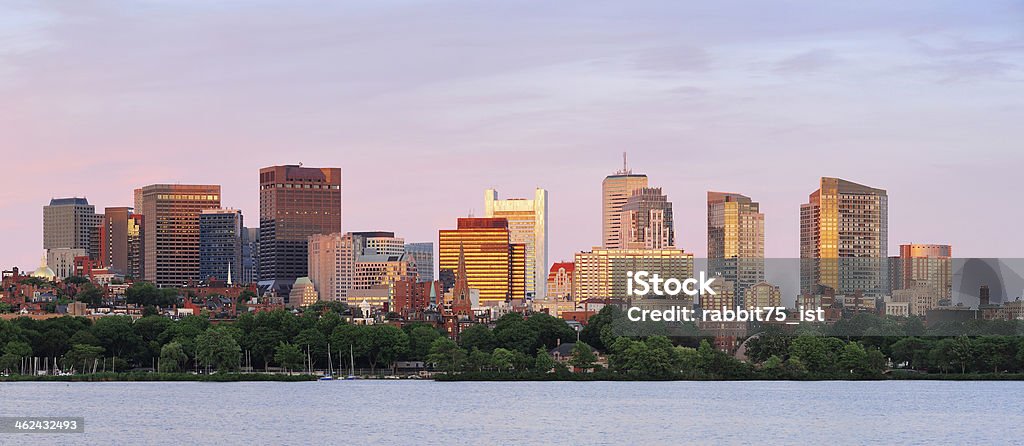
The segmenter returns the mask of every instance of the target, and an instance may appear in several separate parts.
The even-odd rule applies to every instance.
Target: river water
[[[440,383],[429,381],[385,381],[379,380],[287,383],[0,383],[0,416],[84,416],[85,434],[0,434],[0,444],[268,444],[809,444],[822,445],[871,444],[1023,444],[1024,436],[1024,382],[949,382],[927,381],[834,382],[536,382]]]

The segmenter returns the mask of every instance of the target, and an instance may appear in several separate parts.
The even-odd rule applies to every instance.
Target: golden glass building
[[[849,295],[859,291],[869,297],[879,297],[887,293],[888,286],[887,247],[887,191],[836,178],[823,177],[820,181],[820,188],[809,196],[809,202],[800,206],[800,218],[801,293],[808,295],[822,294],[831,289],[837,295]]]
[[[512,299],[520,299],[525,297],[525,245],[512,243],[508,220],[504,218],[459,218],[457,229],[439,230],[439,269],[453,274],[459,267],[460,248],[464,252],[467,284],[470,288],[479,290],[481,304],[500,302]]]
[[[546,282],[543,275],[547,268],[548,237],[547,232],[547,193],[545,189],[537,188],[533,199],[524,199],[518,198],[499,200],[497,190],[487,189],[484,194],[485,204],[485,218],[505,218],[508,222],[512,244],[523,244],[525,248],[525,291],[528,297],[542,297],[546,295]]]
[[[602,247],[610,249],[624,248],[624,242],[621,238],[623,228],[622,215],[623,208],[631,196],[637,191],[648,186],[648,177],[644,174],[634,174],[624,162],[623,169],[605,178],[602,184]]]
[[[221,208],[221,189],[219,185],[154,184],[135,190],[135,210],[143,215],[143,253],[144,279],[160,286],[181,286],[200,279],[200,214],[204,210]]]
[[[573,296],[577,302],[592,298],[627,298],[627,272],[643,270],[660,275],[663,279],[674,278],[682,280],[692,277],[694,268],[693,255],[680,249],[609,249],[594,247],[590,252],[576,252],[574,261]]]
[[[907,289],[923,286],[931,287],[941,300],[952,300],[953,271],[951,249],[951,245],[933,244],[900,244],[900,256],[889,259],[891,291]]]
[[[741,305],[747,288],[765,280],[764,241],[764,215],[758,211],[760,204],[741,194],[708,191],[707,196],[708,252],[709,272],[734,284],[734,294]]]

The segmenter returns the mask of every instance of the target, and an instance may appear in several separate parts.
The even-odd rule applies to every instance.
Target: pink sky
[[[798,210],[821,176],[835,176],[889,190],[891,254],[900,242],[951,243],[957,256],[1022,257],[1024,238],[1020,233],[1024,127],[1024,12],[1020,3],[873,2],[824,6],[817,2],[680,4],[676,2],[409,2],[371,2],[341,6],[314,4],[209,6],[206,2],[116,4],[101,2],[14,2],[0,18],[0,266],[35,267],[42,252],[41,210],[51,197],[85,196],[98,207],[132,205],[132,188],[162,182],[223,184],[223,205],[243,209],[250,226],[258,223],[258,169],[266,165],[296,163],[344,168],[345,230],[393,230],[410,241],[433,241],[460,216],[483,212],[483,189],[494,186],[502,197],[529,196],[535,186],[550,190],[550,258],[553,262],[600,243],[600,181],[619,167],[622,152],[674,201],[678,246],[702,256],[706,250],[706,190],[741,192],[759,201],[766,216],[768,257],[798,256]]]

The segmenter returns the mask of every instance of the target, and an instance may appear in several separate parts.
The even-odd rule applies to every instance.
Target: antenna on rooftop
[[[621,175],[630,175],[631,171],[628,167],[627,156],[627,152],[623,152],[623,165],[622,170],[616,172],[616,174]]]

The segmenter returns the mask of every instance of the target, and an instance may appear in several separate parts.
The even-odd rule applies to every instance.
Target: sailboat
[[[354,373],[354,357],[353,348],[351,344],[350,345],[350,374],[344,379],[348,380],[352,380],[357,379],[357,378]]]
[[[329,365],[327,374],[319,378],[319,381],[329,381],[333,380],[333,365],[331,355],[331,347],[329,342],[328,344],[328,357]]]

